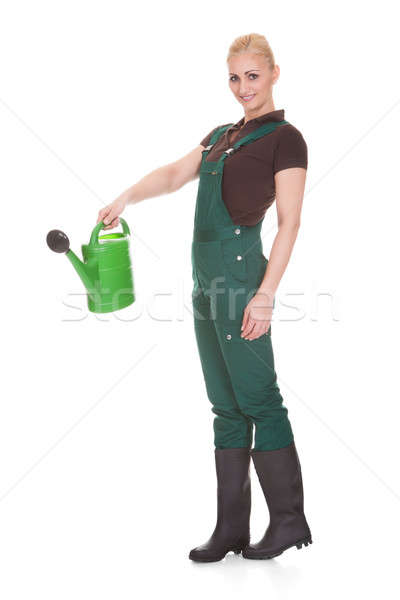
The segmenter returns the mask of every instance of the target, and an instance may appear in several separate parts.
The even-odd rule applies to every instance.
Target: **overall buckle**
[[[238,151],[241,147],[242,146],[237,146],[239,147],[234,147],[228,148],[228,149],[224,151],[227,156],[231,155]]]

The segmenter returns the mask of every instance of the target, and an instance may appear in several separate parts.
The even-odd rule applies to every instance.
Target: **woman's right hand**
[[[97,222],[103,221],[106,226],[104,230],[114,228],[118,226],[120,222],[118,216],[123,212],[127,205],[129,200],[129,192],[125,191],[115,200],[110,204],[99,211],[98,215]]]

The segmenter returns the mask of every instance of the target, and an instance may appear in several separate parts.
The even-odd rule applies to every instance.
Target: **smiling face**
[[[279,66],[275,65],[272,69],[268,60],[262,55],[249,52],[247,52],[231,57],[228,62],[229,84],[231,90],[235,97],[243,106],[246,116],[257,116],[265,113],[274,110],[272,95],[272,89],[279,76]]]

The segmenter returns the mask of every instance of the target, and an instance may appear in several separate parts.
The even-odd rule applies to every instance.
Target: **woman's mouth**
[[[252,100],[255,95],[256,94],[250,94],[252,95],[245,96],[241,96],[241,99],[246,102],[248,102]]]

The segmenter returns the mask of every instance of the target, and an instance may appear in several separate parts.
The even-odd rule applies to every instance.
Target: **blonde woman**
[[[131,187],[98,214],[98,218],[111,228],[119,224],[118,217],[127,206],[151,197],[174,192],[193,179],[199,177],[194,223],[192,250],[193,287],[192,296],[195,334],[208,397],[212,405],[217,485],[217,520],[213,532],[206,542],[192,549],[188,558],[201,562],[219,561],[231,550],[250,559],[271,558],[294,546],[299,548],[312,542],[310,529],[305,516],[301,469],[290,421],[277,383],[271,338],[271,322],[275,294],[289,260],[299,229],[307,166],[307,146],[300,131],[284,119],[284,109],[275,110],[272,94],[280,72],[265,36],[253,33],[236,38],[230,47],[227,59],[229,87],[245,113],[236,124],[229,123],[214,127],[195,149],[181,159],[153,171]],[[250,544],[250,524],[251,496],[249,470],[251,457],[268,507],[270,519],[264,535],[258,543]],[[266,211],[275,201],[278,218],[278,229],[268,260],[263,254],[261,228]]]

